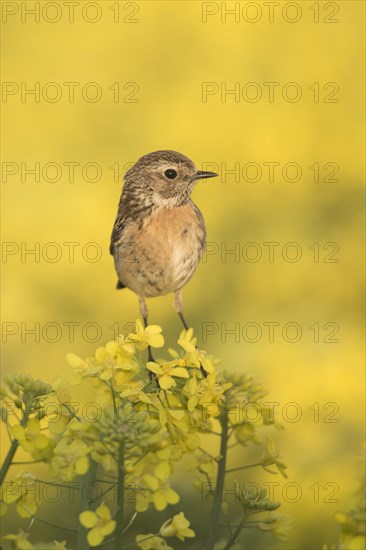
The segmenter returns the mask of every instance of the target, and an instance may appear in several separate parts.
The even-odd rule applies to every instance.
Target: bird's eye
[[[165,176],[169,179],[175,179],[177,175],[177,174],[176,170],[172,169],[167,169],[164,173]]]

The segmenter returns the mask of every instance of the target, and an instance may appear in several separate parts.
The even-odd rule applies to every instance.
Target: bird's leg
[[[143,297],[139,295],[139,299],[140,311],[143,318],[144,325],[145,329],[148,325],[148,309],[145,301]],[[148,346],[148,361],[150,362],[154,362],[154,360],[150,346]],[[153,373],[150,373],[150,378],[152,374]]]
[[[173,305],[177,312],[182,322],[185,329],[185,331],[189,329],[188,325],[184,317],[183,312],[183,305],[182,290],[177,290],[175,294]],[[207,374],[206,372],[203,368],[201,363],[201,371],[203,375],[206,379]],[[196,345],[196,349],[198,350],[198,348]]]
[[[178,314],[180,318],[185,329],[185,330],[189,330],[187,329],[189,328],[186,322],[182,312],[178,312]]]
[[[183,305],[182,290],[175,291],[175,295],[173,305],[177,312],[180,318],[185,329],[186,331],[189,328],[183,314]]]

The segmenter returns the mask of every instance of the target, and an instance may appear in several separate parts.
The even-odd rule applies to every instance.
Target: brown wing
[[[111,255],[114,255],[115,249],[115,245],[120,241],[125,226],[124,217],[122,213],[118,213],[115,222],[112,232],[111,237],[110,246],[109,250]]]
[[[115,246],[120,240],[122,236],[125,225],[124,220],[122,213],[118,213],[115,222],[112,232],[111,237],[110,246],[109,250],[111,255],[114,255],[115,251]],[[125,288],[125,284],[124,286],[119,279],[115,288],[120,289]]]

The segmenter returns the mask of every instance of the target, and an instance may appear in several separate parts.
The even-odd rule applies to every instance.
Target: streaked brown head
[[[171,206],[180,205],[187,201],[192,191],[195,182],[199,179],[208,178],[217,176],[217,173],[199,171],[191,160],[183,154],[169,150],[162,150],[146,154],[138,160],[133,167],[129,169],[125,176],[124,192],[133,193],[134,191],[149,197],[152,202],[156,204],[168,204]]]

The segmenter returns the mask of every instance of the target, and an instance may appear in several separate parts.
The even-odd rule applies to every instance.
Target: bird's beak
[[[193,178],[193,180],[204,179],[210,178],[218,176],[218,174],[213,172],[207,171],[197,171],[197,172]]]

